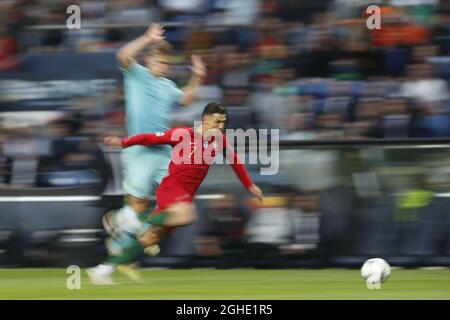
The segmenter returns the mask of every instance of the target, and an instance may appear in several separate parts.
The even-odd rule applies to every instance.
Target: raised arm
[[[163,27],[157,24],[151,24],[147,30],[144,35],[130,42],[123,47],[117,52],[116,57],[121,67],[128,70],[132,64],[134,60],[142,50],[155,41],[161,40],[165,39],[163,35],[164,31]]]
[[[192,75],[187,85],[181,89],[184,93],[182,98],[179,103],[184,106],[190,105],[194,100],[197,94],[198,89],[200,86],[203,80],[206,75],[206,68],[203,63],[199,56],[195,55],[191,56],[192,64],[191,71],[192,69]]]

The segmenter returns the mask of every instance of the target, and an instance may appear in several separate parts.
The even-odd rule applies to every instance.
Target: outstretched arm
[[[206,75],[206,68],[203,63],[199,56],[195,55],[191,56],[192,64],[192,74],[191,78],[186,86],[182,88],[183,93],[184,93],[182,98],[179,103],[184,106],[190,105],[194,100],[197,94],[198,89],[200,86],[203,80]]]
[[[226,144],[225,138],[224,140],[227,156],[229,156],[231,161],[231,165],[234,171],[243,185],[257,198],[262,202],[263,200],[263,194],[260,188],[253,183],[244,164],[242,162],[238,156],[231,147]]]
[[[127,70],[129,69],[137,55],[145,48],[153,42],[164,39],[163,35],[164,31],[163,27],[157,24],[151,24],[144,35],[130,42],[119,50],[116,55],[116,57],[121,67]]]
[[[168,131],[157,133],[148,133],[138,134],[133,136],[121,138],[119,137],[105,137],[103,142],[107,145],[115,147],[124,148],[130,147],[136,145],[144,145],[144,146],[165,144],[169,144],[174,145],[177,141],[172,140],[172,134],[173,130],[168,130]]]

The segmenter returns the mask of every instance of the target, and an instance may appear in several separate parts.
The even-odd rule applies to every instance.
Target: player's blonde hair
[[[158,55],[171,56],[174,54],[174,50],[172,45],[166,41],[164,40],[161,40],[154,42],[151,46],[148,51],[148,55]]]

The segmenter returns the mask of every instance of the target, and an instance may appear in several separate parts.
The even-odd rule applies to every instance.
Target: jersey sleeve
[[[243,186],[247,189],[249,189],[253,184],[253,183],[244,164],[243,163],[240,159],[238,155],[227,142],[227,141],[224,135],[223,138],[223,145],[224,149],[226,152],[226,156],[227,158],[231,163],[232,168],[235,173],[238,177]]]
[[[173,139],[173,134],[176,129],[172,129],[163,132],[138,134],[133,136],[122,138],[122,147],[125,148],[130,147],[136,145],[141,145],[145,146],[158,145],[166,144],[171,145],[175,145],[180,141],[177,139]]]
[[[168,79],[171,90],[171,94],[169,95],[173,98],[172,103],[173,105],[178,104],[179,104],[182,99],[183,95],[184,97],[184,92],[179,88],[178,87],[173,81],[169,80]]]
[[[122,67],[120,67],[120,69],[125,78],[133,79],[138,80],[142,79],[150,74],[144,66],[140,65],[137,61],[133,60],[130,65],[128,69],[126,69]]]

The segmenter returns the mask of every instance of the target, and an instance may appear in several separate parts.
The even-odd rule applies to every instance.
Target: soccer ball
[[[376,283],[385,282],[389,277],[391,273],[391,269],[389,264],[383,259],[379,258],[373,258],[364,262],[364,263],[361,269],[361,276],[367,281],[372,283]]]

